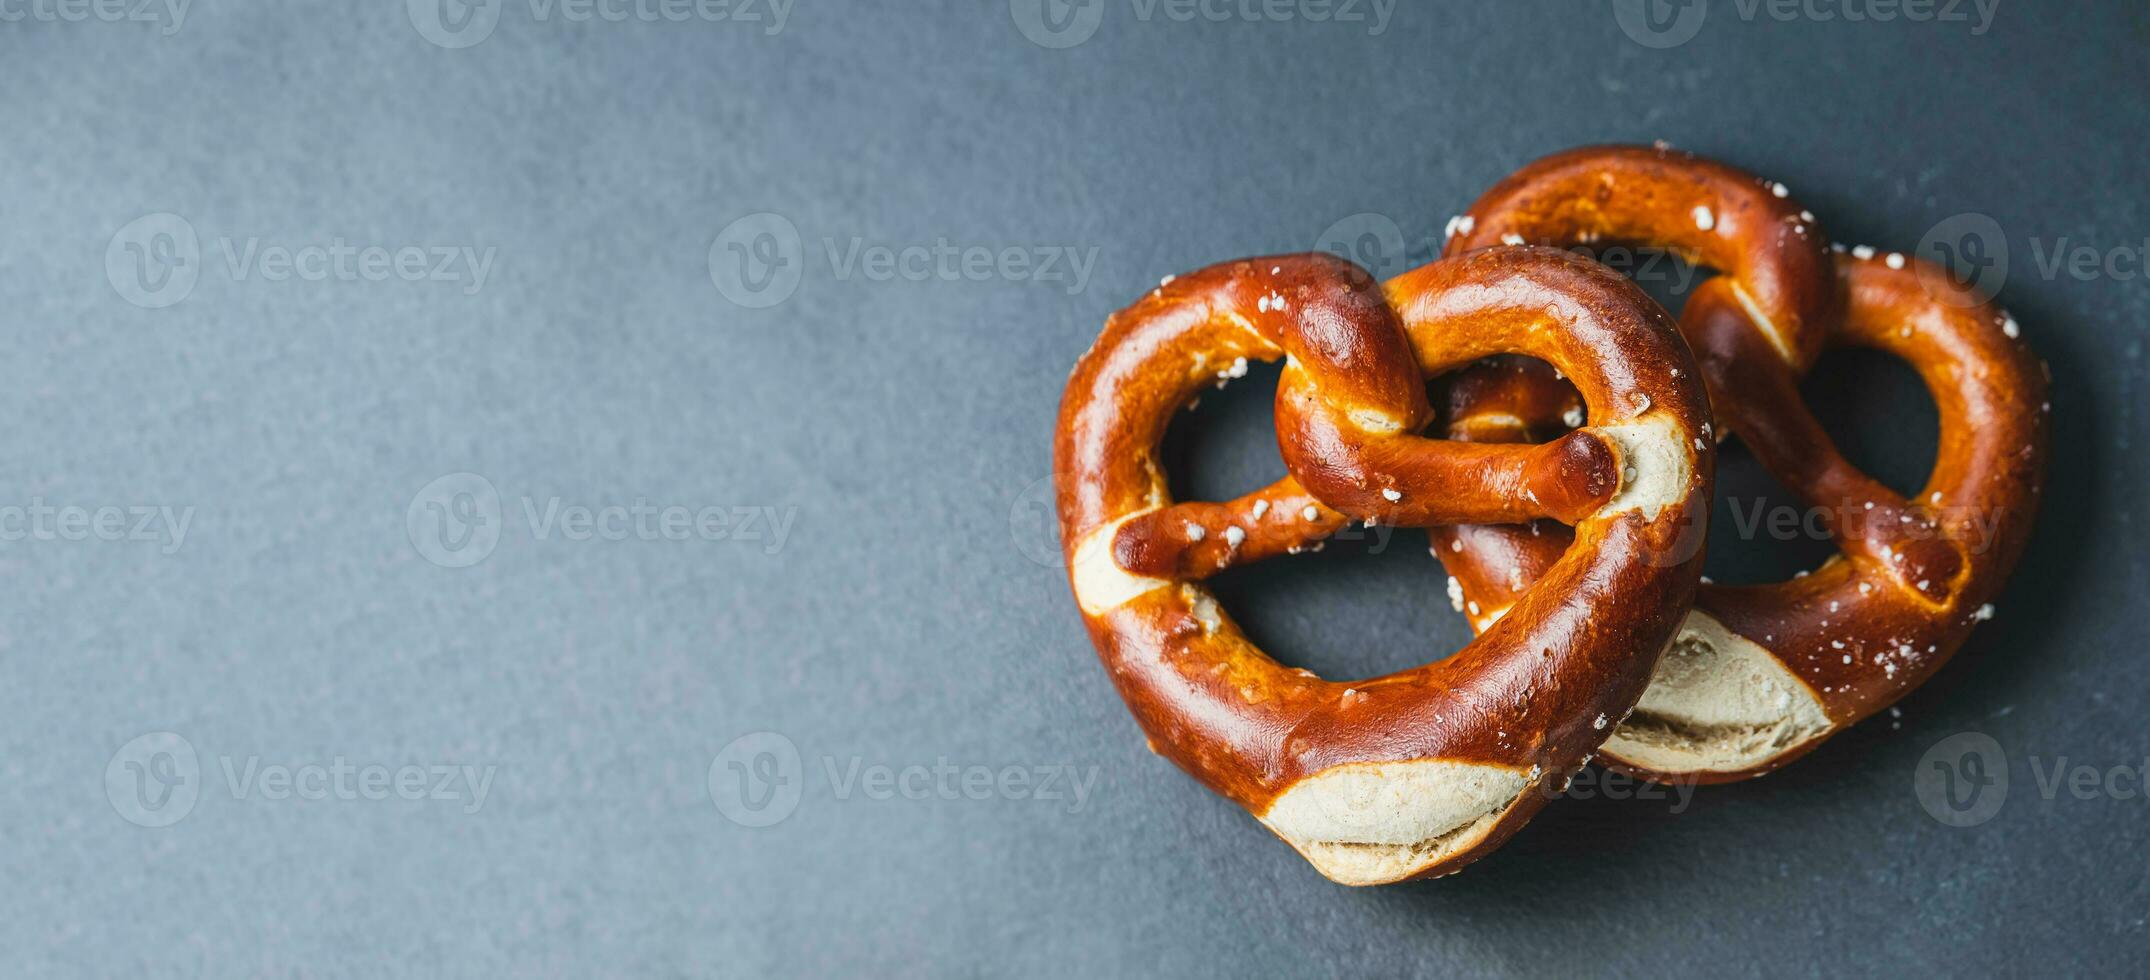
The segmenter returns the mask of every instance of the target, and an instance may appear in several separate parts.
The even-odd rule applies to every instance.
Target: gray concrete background
[[[2146,942],[2142,520],[2148,17],[2140,4],[1749,4],[1717,1],[1655,23],[1607,3],[1401,4],[1380,20],[1307,23],[1308,3],[1222,4],[1186,23],[1144,0],[1098,0],[1052,22],[1030,1],[768,5],[201,1],[139,8],[5,0],[0,51],[14,84],[0,107],[0,416],[10,420],[0,506],[0,972],[17,975],[1116,976],[2140,972]],[[2012,263],[1999,291],[2053,371],[2056,455],[2039,532],[1997,615],[1932,685],[1777,777],[1678,799],[1569,799],[1460,878],[1372,891],[1332,887],[1249,819],[1149,753],[1095,661],[1042,531],[1051,424],[1064,375],[1108,314],[1166,275],[1242,254],[1308,249],[1332,227],[1394,235],[1416,261],[1450,215],[1521,162],[1580,143],[1662,138],[1786,181],[1837,239],[1908,250],[1952,215],[1986,215]],[[1278,658],[1336,675],[1373,675],[1442,655],[1466,639],[1419,537],[1406,532],[1232,577],[1225,602]],[[1857,458],[1901,485],[1917,483],[1934,444],[1931,403],[1894,364],[1827,360],[1808,393]],[[1170,454],[1192,492],[1231,493],[1279,473],[1260,371],[1196,412]],[[1962,761],[1969,731],[2011,781],[2003,804],[1973,827],[1944,825],[1913,792],[1923,757]],[[1779,576],[1823,557],[1824,543],[1720,540],[1710,560],[1718,578]],[[875,256],[942,242],[1017,263],[910,281]],[[1783,498],[1734,450],[1724,488],[1739,507]],[[2043,780],[2087,765],[2088,795]],[[2090,272],[2051,262],[2088,247]]]

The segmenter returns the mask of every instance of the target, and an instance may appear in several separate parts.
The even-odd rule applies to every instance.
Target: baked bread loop
[[[1665,312],[1610,269],[1554,250],[1515,247],[1436,262],[1377,286],[1361,268],[1327,254],[1245,259],[1173,279],[1113,318],[1069,379],[1056,433],[1057,501],[1071,586],[1101,659],[1154,749],[1258,818],[1334,881],[1371,884],[1449,873],[1495,848],[1534,814],[1634,705],[1693,596],[1701,558],[1659,559],[1707,514],[1714,450],[1701,436],[1708,406],[1692,361]],[[1577,546],[1544,570],[1547,583],[1454,657],[1366,681],[1334,682],[1278,664],[1252,645],[1200,582],[1220,569],[1314,544],[1343,525],[1347,515],[1399,523],[1552,518],[1575,521]],[[1278,433],[1292,477],[1227,503],[1172,502],[1156,452],[1169,418],[1207,385],[1243,374],[1246,360],[1286,360],[1276,397]],[[1600,423],[1542,446],[1472,445],[1417,436],[1432,419],[1423,378],[1499,352],[1523,352],[1566,368]]]
[[[1721,274],[1698,285],[1690,295],[1681,325],[1701,362],[1736,357],[1758,344],[1801,373],[1811,366],[1841,303],[1826,245],[1814,216],[1793,200],[1787,187],[1668,147],[1601,146],[1564,151],[1529,164],[1490,189],[1470,210],[1450,223],[1445,254],[1453,255],[1486,247],[1529,243],[1563,248],[1625,244],[1662,248],[1695,265],[1717,270]]]
[[[1999,591],[2027,538],[2044,469],[2046,378],[2005,311],[1904,255],[1827,255],[1811,220],[1779,186],[1706,161],[1660,150],[1609,148],[1559,154],[1506,179],[1460,220],[1452,254],[1519,235],[1562,245],[1621,240],[1670,247],[1696,262],[1732,270],[1694,290],[1681,322],[1712,392],[1719,430],[1737,432],[1767,469],[1821,518],[1842,553],[1811,574],[1769,586],[1702,586],[1694,610],[1635,711],[1605,744],[1602,757],[1615,767],[1650,778],[1719,783],[1758,775],[1784,765],[1917,687],[1956,651]],[[1902,357],[1918,371],[1940,406],[1941,446],[1928,484],[1908,501],[1847,463],[1800,399],[1797,379],[1824,346],[1866,346]],[[1566,529],[1541,521],[1528,526],[1467,526],[1432,531],[1436,553],[1452,575],[1451,593],[1481,630],[1526,595],[1569,546]],[[1514,361],[1472,369],[1448,384],[1446,414],[1451,438],[1502,443],[1556,438],[1583,418],[1573,392],[1545,366]],[[1675,221],[1682,208],[1709,208],[1709,222]],[[1815,289],[1806,279],[1817,254],[1829,286]],[[1704,203],[1668,189],[1711,188]],[[1666,211],[1655,224],[1642,219],[1652,207]]]

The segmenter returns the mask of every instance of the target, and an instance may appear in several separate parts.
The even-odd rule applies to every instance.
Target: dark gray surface
[[[430,44],[403,3],[198,1],[180,26],[31,19],[0,24],[0,50],[15,85],[0,107],[0,316],[14,345],[0,376],[11,438],[3,504],[195,508],[184,541],[1,541],[0,950],[23,975],[707,975],[1123,976],[2139,972],[2145,950],[2147,800],[2039,792],[2050,767],[2144,765],[2143,360],[2150,19],[2140,4],[1961,6],[1968,22],[1781,21],[1716,2],[1691,40],[1662,50],[1636,43],[1604,4],[1403,4],[1389,24],[1178,23],[1111,0],[1093,38],[1061,51],[1028,42],[1006,3],[797,3],[786,24],[579,22],[511,0],[484,42],[457,50]],[[1057,567],[1032,560],[1059,386],[1106,316],[1163,276],[1242,254],[1306,249],[1336,220],[1376,211],[1420,244],[1490,182],[1534,156],[1581,143],[1665,139],[1786,181],[1839,240],[1908,249],[1945,217],[1978,211],[2002,228],[2014,265],[2001,294],[2052,368],[2055,459],[2039,532],[1996,617],[1926,689],[1776,777],[1678,800],[1568,800],[1460,878],[1371,891],[1332,887],[1244,815],[1149,753],[1094,660]],[[1416,534],[1349,547],[1224,582],[1228,605],[1280,659],[1341,675],[1381,673],[1451,651],[1467,637]],[[1933,449],[1931,405],[1899,369],[1839,358],[1808,389],[1858,459],[1909,485]],[[834,269],[823,243],[934,244],[1097,249],[1086,288],[1023,280],[884,282]],[[222,246],[331,244],[496,248],[483,282],[238,280]],[[531,532],[520,510],[563,504],[795,507],[785,542],[594,540]],[[1206,403],[1173,444],[1186,485],[1214,494],[1276,474],[1261,373]],[[1096,771],[1085,800],[842,797],[828,770],[939,764]],[[485,800],[282,799],[240,778],[258,766],[492,766]],[[1922,754],[1959,731],[1987,732],[2005,751],[2013,788],[1992,820],[1959,829],[1932,819],[1912,791]],[[804,245],[798,290],[769,310],[734,306],[711,280],[710,247],[730,222],[766,210],[793,221]],[[469,569],[426,561],[406,523],[430,481],[463,471],[485,476],[508,509],[498,548]],[[179,214],[200,239],[199,283],[174,306],[137,308],[114,285],[137,268],[122,229],[152,212]],[[727,743],[761,730],[797,747],[797,809],[763,829],[728,820]],[[1785,574],[1826,547],[1720,541],[1718,576]],[[2088,278],[2042,273],[2036,258],[2064,242],[2135,260]],[[143,806],[130,761],[200,796],[170,827]],[[1736,451],[1724,463],[1735,500],[1770,491]]]

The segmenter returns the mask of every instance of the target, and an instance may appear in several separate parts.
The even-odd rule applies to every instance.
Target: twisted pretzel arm
[[[1710,359],[1702,365],[1713,390],[1739,393],[1722,399],[1720,421],[1736,428],[1763,466],[1812,509],[1820,513],[1834,540],[1849,558],[1894,572],[1902,584],[1939,601],[1964,569],[1963,557],[1945,542],[1936,540],[1931,516],[1846,461],[1822,426],[1806,407],[1798,389],[1798,378],[1790,365],[1757,349]],[[1754,333],[1713,327],[1711,321],[1724,315],[1716,309],[1694,313],[1704,332],[1727,338]]]
[[[1907,502],[1883,488],[1875,499],[1828,491],[1872,482],[1827,448],[1786,480],[1796,491],[1839,515],[1831,528],[1844,554],[1807,576],[1768,586],[1707,587],[1699,605],[1739,635],[1757,637],[1817,696],[1834,732],[1886,707],[1925,681],[1959,649],[1975,624],[1985,618],[2028,540],[2042,483],[2048,444],[2046,382],[2041,364],[2014,336],[2013,319],[1996,305],[1975,297],[1938,300],[1930,291],[1946,273],[1911,262],[1893,269],[1884,260],[1839,256],[1838,269],[1850,299],[1846,318],[1831,342],[1877,349],[1904,359],[1921,375],[1939,408],[1941,436],[1934,469],[1922,489]],[[1786,411],[1806,421],[1788,434],[1760,429],[1744,434],[1765,462],[1799,440],[1812,417],[1801,404]]]
[[[1154,413],[1162,396],[1184,401],[1202,383],[1244,373],[1244,358],[1287,360],[1276,402],[1281,446],[1297,476],[1226,503],[1185,502],[1134,516],[1117,531],[1111,548],[1119,567],[1141,575],[1203,578],[1225,568],[1304,547],[1341,527],[1345,519],[1321,500],[1360,502],[1364,518],[1395,524],[1557,517],[1571,522],[1605,504],[1617,483],[1614,450],[1592,434],[1578,433],[1550,446],[1462,446],[1417,437],[1432,416],[1408,341],[1383,296],[1361,269],[1319,255],[1253,259],[1176,278],[1117,318],[1137,332],[1192,329],[1183,343],[1217,348],[1165,390],[1147,376],[1101,372],[1111,397]],[[1111,446],[1105,450],[1124,469],[1131,461],[1155,470],[1155,458]],[[1393,467],[1390,479],[1372,480],[1359,454]],[[1398,486],[1438,488],[1438,493],[1404,495]],[[1144,446],[1155,447],[1162,429],[1144,434]]]
[[[1586,414],[1581,397],[1553,367],[1536,359],[1507,356],[1492,358],[1442,378],[1437,385],[1445,403],[1442,413],[1449,438],[1463,441],[1496,443],[1543,442],[1582,424]],[[1535,521],[1524,524],[1462,524],[1427,528],[1431,550],[1448,570],[1450,603],[1480,632],[1504,615],[1574,542],[1572,530],[1556,522]],[[1695,550],[1684,541],[1682,551]]]

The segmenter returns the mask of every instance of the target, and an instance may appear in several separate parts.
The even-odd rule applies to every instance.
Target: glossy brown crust
[[[1606,469],[1625,462],[1596,429],[1561,448],[1470,446],[1414,436],[1431,418],[1421,379],[1499,352],[1522,352],[1566,367],[1606,425],[1647,417],[1689,434],[1704,425],[1706,398],[1668,316],[1630,283],[1599,265],[1552,249],[1496,249],[1433,263],[1375,288],[1359,268],[1324,254],[1241,260],[1173,279],[1113,318],[1069,378],[1056,435],[1057,498],[1071,581],[1101,659],[1155,750],[1258,817],[1303,779],[1349,763],[1437,760],[1504,767],[1533,781],[1477,844],[1417,871],[1417,877],[1449,872],[1498,846],[1545,802],[1537,787],[1572,774],[1634,704],[1693,596],[1700,560],[1657,561],[1681,530],[1705,521],[1715,462],[1710,447],[1680,442],[1688,477],[1676,496],[1647,512],[1594,510],[1577,524],[1578,547],[1551,565],[1541,588],[1473,643],[1448,659],[1370,680],[1340,683],[1281,666],[1253,646],[1196,581],[1223,567],[1310,544],[1342,526],[1342,514],[1314,503],[1298,481],[1316,480],[1381,520],[1440,523],[1486,512],[1545,514],[1608,495]],[[1290,355],[1276,398],[1281,442],[1296,477],[1224,504],[1171,502],[1155,451],[1170,416],[1208,384],[1237,373],[1236,359],[1269,360]],[[1083,589],[1106,560],[1114,582],[1134,573],[1162,581],[1101,601]],[[1113,534],[1107,558],[1083,549],[1093,535]],[[1540,504],[1506,499],[1537,487]]]
[[[1453,226],[1444,253],[1451,255],[1496,245],[1529,243],[1564,248],[1622,243],[1667,249],[1694,265],[1716,269],[1723,274],[1696,287],[1688,302],[1759,311],[1766,323],[1742,317],[1740,336],[1760,334],[1778,355],[1803,370],[1811,365],[1839,306],[1825,240],[1812,214],[1802,209],[1783,186],[1669,147],[1597,146],[1566,151],[1534,161],[1494,186]],[[1696,357],[1708,361],[1709,344],[1697,344]]]
[[[1914,689],[1953,654],[1999,591],[2027,540],[2043,473],[2046,439],[2045,375],[2001,309],[1950,282],[1944,272],[1902,255],[1864,259],[1835,256],[1830,280],[1844,311],[1829,321],[1799,319],[1762,307],[1780,325],[1797,321],[1797,350],[1817,352],[1830,345],[1870,347],[1904,358],[1919,372],[1939,404],[1942,441],[1928,485],[1907,501],[1846,463],[1800,399],[1796,381],[1808,358],[1791,363],[1764,337],[1728,290],[1697,289],[1681,319],[1714,394],[1720,426],[1738,432],[1768,469],[1826,520],[1843,554],[1809,575],[1769,586],[1703,586],[1696,607],[1767,650],[1810,689],[1833,727],[1747,770],[1657,774],[1608,756],[1614,765],[1645,776],[1712,782],[1742,779],[1778,768]],[[1541,367],[1511,364],[1478,368],[1450,387],[1449,434],[1481,441],[1537,440],[1558,434],[1573,393]],[[1565,529],[1541,522],[1531,527],[1491,526],[1434,530],[1435,550],[1475,609],[1500,609],[1524,594],[1569,543]],[[1593,157],[1594,150],[1560,155],[1563,174],[1598,164],[1623,172],[1642,154],[1671,167],[1667,153],[1628,149]],[[1505,212],[1498,206],[1475,218],[1474,234],[1499,239]],[[1805,273],[1803,258],[1758,279],[1786,286]],[[1730,169],[1687,158],[1717,180]],[[1625,239],[1661,244],[1628,227]],[[1557,229],[1538,222],[1535,231],[1557,239]],[[1497,190],[1488,200],[1509,201],[1518,195]],[[1476,239],[1458,239],[1451,248],[1468,248]],[[1782,260],[1784,252],[1745,251]],[[1773,186],[1740,174],[1755,188]]]

